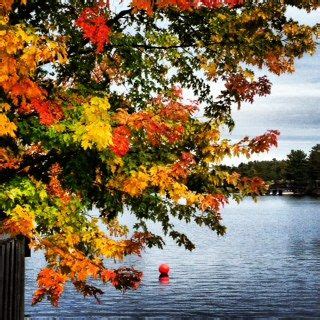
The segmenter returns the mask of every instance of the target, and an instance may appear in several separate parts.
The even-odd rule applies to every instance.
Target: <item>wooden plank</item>
[[[4,301],[3,305],[4,309],[4,315],[7,319],[9,312],[9,307],[8,290],[10,278],[9,270],[10,260],[10,242],[7,242],[5,246],[5,257],[4,266],[5,270],[4,275]]]
[[[14,268],[14,263],[13,265],[14,259],[14,244],[15,240],[13,238],[13,240],[9,242],[8,247],[9,251],[8,262],[8,271],[7,275],[8,279],[8,285],[6,294],[7,294],[8,313],[7,318],[8,320],[12,320],[13,318],[13,291],[14,287],[13,289],[14,282],[13,284]]]
[[[0,241],[0,320],[24,320],[24,298],[25,258],[25,241],[23,237],[12,239],[8,239]]]
[[[13,271],[14,277],[14,285],[15,283],[14,292],[14,301],[12,305],[14,306],[13,309],[13,316],[12,314],[13,319],[20,319],[19,315],[20,311],[19,300],[20,302],[20,291],[21,293],[20,286],[20,278],[19,274],[20,260],[20,245],[21,241],[18,240],[20,239],[15,239],[14,244],[14,248],[15,252],[14,257],[14,273]]]
[[[3,298],[4,280],[4,249],[5,249],[4,245],[0,244],[0,319],[4,319],[3,308],[3,302],[4,296]]]
[[[19,308],[19,319],[23,320],[24,318],[24,312],[25,284],[25,245],[26,247],[25,241],[26,243],[25,238],[22,238],[20,242],[19,259],[19,264],[18,268],[19,272],[19,289],[20,287],[19,299],[17,299],[18,304]]]

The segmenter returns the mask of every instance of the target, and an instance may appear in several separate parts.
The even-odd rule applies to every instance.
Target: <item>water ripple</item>
[[[226,317],[253,318],[288,317],[320,317],[320,201],[309,198],[298,199],[287,197],[263,197],[257,205],[248,199],[239,205],[232,204],[224,210],[225,223],[228,227],[227,237],[218,238],[209,231],[190,224],[185,225],[175,220],[176,225],[189,235],[198,245],[196,251],[190,253],[168,241],[166,248],[162,251],[155,249],[148,249],[142,258],[130,257],[127,262],[128,265],[134,265],[144,272],[144,283],[138,291],[122,294],[109,287],[104,288],[106,293],[102,296],[102,304],[98,305],[94,299],[82,297],[75,293],[71,286],[67,287],[59,308],[54,308],[46,301],[34,307],[30,306],[31,297],[35,287],[35,281],[37,273],[44,263],[43,255],[36,253],[27,261],[26,294],[26,312],[33,319],[139,319],[165,319],[169,318],[198,319]],[[157,266],[162,262],[168,262],[173,270],[169,285],[159,284]],[[132,218],[127,215],[122,218],[130,223]]]

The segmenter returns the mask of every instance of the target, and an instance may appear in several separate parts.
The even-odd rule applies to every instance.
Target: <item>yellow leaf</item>
[[[110,117],[108,111],[110,105],[107,98],[93,97],[90,102],[85,104],[81,120],[75,124],[75,131],[73,137],[75,141],[81,141],[81,146],[85,149],[91,148],[95,146],[99,151],[105,150],[108,147],[113,145],[112,134],[112,129],[110,123]]]
[[[15,131],[17,130],[17,126],[12,122],[9,120],[5,114],[0,113],[0,136],[4,136],[9,135],[7,136],[15,137]]]

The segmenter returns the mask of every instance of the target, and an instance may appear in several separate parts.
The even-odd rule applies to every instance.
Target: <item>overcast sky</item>
[[[296,72],[293,74],[278,76],[268,74],[269,78],[273,84],[271,95],[267,97],[259,98],[252,104],[244,105],[240,111],[236,110],[233,111],[236,127],[230,138],[237,140],[246,135],[253,136],[258,135],[269,129],[278,129],[281,133],[279,147],[274,149],[266,154],[256,156],[255,159],[273,159],[271,158],[283,159],[293,149],[301,149],[307,152],[316,144],[320,142],[320,47],[317,53],[312,56],[308,55],[296,62]],[[289,10],[288,14],[302,22],[308,24],[320,23],[320,10],[311,14],[298,10]],[[260,75],[267,74],[264,70]],[[240,161],[236,161],[232,163],[237,163]]]

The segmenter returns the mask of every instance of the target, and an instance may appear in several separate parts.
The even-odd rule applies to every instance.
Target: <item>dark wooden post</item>
[[[24,302],[25,280],[25,265],[26,245],[26,241],[24,237],[8,238],[2,237],[2,241],[0,237],[0,320],[17,320],[24,319]]]

